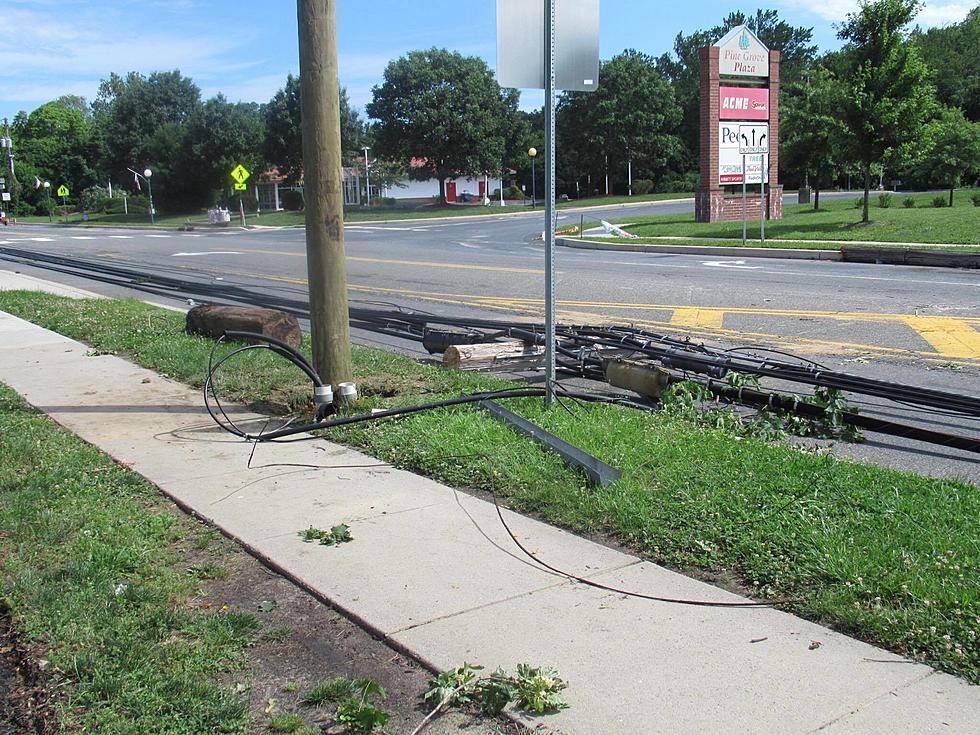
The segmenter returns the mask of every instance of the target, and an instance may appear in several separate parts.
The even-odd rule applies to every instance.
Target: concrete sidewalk
[[[891,733],[980,733],[980,688],[787,614],[769,609],[729,609],[677,606],[634,599],[585,587],[544,571],[519,554],[499,522],[493,505],[327,441],[258,446],[251,470],[246,468],[251,446],[215,429],[203,408],[200,394],[117,357],[90,355],[86,346],[0,312],[0,379],[61,424],[150,480],[185,508],[214,523],[267,562],[387,640],[437,670],[469,662],[493,668],[526,662],[556,667],[569,684],[567,711],[540,719],[551,730],[568,733]],[[737,596],[507,511],[505,517],[523,543],[552,565],[614,585],[660,596],[736,602]],[[332,549],[303,543],[296,534],[309,526],[327,527],[349,523],[355,541]],[[18,283],[0,271],[0,288]],[[312,468],[276,466],[289,463],[316,465]]]

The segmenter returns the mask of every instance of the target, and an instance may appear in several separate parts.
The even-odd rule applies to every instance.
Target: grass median
[[[938,195],[922,194],[910,196],[916,206],[909,208],[903,207],[904,195],[893,195],[888,209],[876,206],[877,198],[872,197],[871,224],[861,224],[861,210],[857,209],[852,199],[824,199],[818,212],[808,205],[788,205],[784,207],[784,218],[766,222],[767,245],[775,247],[785,246],[777,240],[835,240],[859,243],[869,241],[896,243],[963,244],[980,246],[980,207],[973,206],[971,198],[977,191],[956,192],[954,207],[934,208],[931,201]],[[742,222],[695,223],[693,213],[621,218],[622,222],[632,223],[628,230],[642,238],[667,237],[699,237],[709,239],[737,239],[739,245],[742,232]],[[749,219],[749,237],[758,237],[759,225],[757,220]],[[797,244],[798,247],[812,247],[805,244]]]
[[[579,532],[604,535],[624,543],[646,558],[699,575],[721,575],[751,594],[786,600],[785,608],[980,683],[980,545],[980,494],[975,486],[838,460],[828,453],[766,443],[724,431],[703,429],[669,411],[651,415],[615,406],[574,404],[545,411],[539,400],[508,401],[512,409],[624,471],[624,480],[608,490],[597,490],[555,458],[477,410],[462,408],[419,414],[401,420],[358,425],[331,436],[405,468],[416,470],[456,486],[499,493],[513,506]],[[116,352],[192,386],[202,385],[210,341],[182,334],[183,316],[132,301],[76,301],[38,294],[0,293],[0,308],[87,343],[100,352]],[[355,373],[365,396],[358,409],[393,406],[510,385],[495,377],[446,371],[376,350],[355,348]],[[301,376],[252,351],[220,379],[224,397],[301,409],[308,406],[308,387]]]

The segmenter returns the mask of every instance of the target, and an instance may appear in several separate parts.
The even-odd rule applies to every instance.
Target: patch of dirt
[[[250,706],[252,721],[249,734],[267,733],[271,716],[292,712],[301,715],[308,726],[333,733],[333,706],[317,709],[301,704],[302,696],[318,683],[337,677],[372,678],[387,690],[388,698],[376,704],[391,716],[384,733],[411,733],[429,711],[421,703],[432,674],[278,574],[274,573],[232,541],[211,530],[205,532],[206,548],[193,540],[184,544],[181,550],[182,563],[212,569],[221,567],[228,575],[202,581],[202,595],[194,599],[192,604],[220,609],[224,604],[233,609],[254,613],[262,625],[249,652],[253,673]],[[433,735],[460,733],[467,735],[503,735],[529,732],[508,720],[482,717],[479,713],[452,711],[436,719],[424,732]]]
[[[38,673],[33,657],[21,647],[12,627],[8,609],[0,606],[0,735],[24,735],[29,732],[38,735],[54,735],[57,731],[54,717],[48,706],[48,697],[44,690],[37,685]]]

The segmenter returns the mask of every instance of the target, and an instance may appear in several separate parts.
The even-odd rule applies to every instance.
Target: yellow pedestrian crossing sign
[[[60,185],[57,191],[57,195],[60,197],[68,197],[70,194],[68,187],[65,185]]]
[[[244,185],[245,181],[250,177],[250,173],[243,165],[239,164],[235,168],[231,173],[231,176],[238,185]],[[237,185],[235,189],[239,189]]]

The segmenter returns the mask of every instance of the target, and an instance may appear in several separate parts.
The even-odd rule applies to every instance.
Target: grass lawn
[[[4,540],[0,564],[0,593],[17,629],[19,645],[29,647],[34,659],[45,659],[56,695],[54,705],[61,732],[196,734],[207,732],[244,733],[248,722],[249,673],[247,651],[260,624],[251,612],[205,611],[190,603],[202,579],[181,564],[176,545],[198,543],[206,528],[172,511],[157,489],[27,406],[14,392],[0,384],[0,536]]]
[[[458,205],[439,206],[430,204],[406,203],[391,206],[355,207],[345,210],[345,222],[379,221],[403,219],[425,219],[445,217],[497,215],[531,211],[529,204],[524,206],[519,202],[510,202],[503,208],[496,205],[490,207]],[[208,228],[207,214],[203,212],[176,215],[162,214],[157,215],[155,224],[151,225],[147,214],[143,212],[127,214],[91,214],[86,222],[80,213],[72,213],[67,218],[54,216],[52,224],[67,224],[96,227],[107,226],[181,228],[188,224]],[[558,209],[670,200],[692,196],[684,193],[667,193],[630,197],[613,196],[583,199],[576,201],[558,203]],[[267,212],[257,217],[253,212],[247,215],[248,225],[279,226],[302,226],[306,223],[304,212]],[[20,216],[17,221],[28,223],[48,223],[48,216]],[[241,220],[233,211],[230,226],[235,227]],[[543,211],[543,205],[539,205],[538,210]]]
[[[695,573],[723,573],[734,577],[752,594],[788,600],[786,609],[922,660],[980,684],[980,494],[974,486],[837,460],[829,454],[770,444],[723,431],[702,429],[669,410],[652,415],[614,406],[575,404],[545,412],[539,399],[507,401],[509,407],[624,471],[624,480],[608,490],[594,489],[556,458],[473,408],[451,409],[336,431],[330,436],[405,468],[416,470],[453,485],[500,493],[513,506],[579,532],[607,534],[652,560]],[[209,341],[182,334],[183,316],[133,301],[76,301],[38,294],[0,293],[0,308],[82,341],[101,351],[116,352],[192,386],[202,385]],[[405,404],[510,384],[493,377],[446,371],[374,349],[354,348],[355,371],[364,396],[357,410]],[[252,351],[221,380],[224,397],[279,402],[295,408],[308,407],[308,387],[298,374],[270,364],[270,357]],[[488,456],[459,459],[476,451]]]
[[[823,199],[820,211],[814,211],[810,205],[788,205],[784,207],[784,219],[766,222],[767,239],[796,239],[862,241],[980,244],[980,207],[975,207],[970,200],[975,191],[960,191],[956,193],[954,208],[935,208],[931,206],[933,198],[940,195],[926,194],[913,196],[918,206],[908,209],[902,206],[903,195],[893,195],[890,208],[878,208],[876,196],[872,198],[871,224],[860,225],[861,212],[851,199]],[[636,225],[627,229],[641,238],[671,236],[715,238],[741,238],[742,221],[719,223],[696,223],[692,213],[619,219]],[[759,226],[758,221],[749,221],[749,237],[758,238]]]

